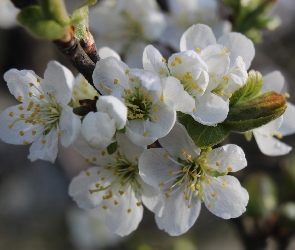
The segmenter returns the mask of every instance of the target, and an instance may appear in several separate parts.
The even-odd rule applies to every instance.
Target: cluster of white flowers
[[[179,113],[190,115],[194,121],[213,128],[228,117],[230,100],[235,91],[246,85],[248,77],[247,71],[255,54],[253,43],[243,35],[236,33],[228,33],[216,39],[210,27],[199,23],[185,31],[180,40],[180,52],[173,54],[166,60],[157,49],[149,44],[144,50],[142,59],[144,69],[129,68],[116,53],[106,48],[100,50],[102,59],[97,63],[93,75],[94,86],[101,95],[95,98],[98,93],[80,76],[75,80],[70,71],[56,62],[49,62],[43,79],[31,71],[10,70],[4,76],[10,91],[21,104],[7,109],[0,116],[0,136],[3,141],[15,144],[32,144],[29,157],[32,161],[39,159],[52,161],[56,160],[58,137],[63,146],[68,147],[71,143],[94,166],[82,172],[72,180],[69,190],[70,194],[80,207],[87,209],[100,208],[105,212],[105,223],[113,233],[123,236],[127,235],[136,229],[143,216],[143,204],[154,213],[159,227],[171,235],[179,235],[185,233],[198,218],[202,201],[213,214],[225,219],[238,217],[245,211],[249,197],[247,192],[235,177],[227,174],[243,169],[247,164],[243,150],[238,146],[230,144],[213,149],[208,146],[204,148],[197,147],[185,128],[178,120]],[[291,115],[294,111],[294,105],[288,103],[287,112],[281,117],[262,127],[252,130],[262,152],[272,155],[280,155],[288,153],[292,148],[271,137],[270,133],[277,136],[292,134],[295,130]],[[275,90],[281,93],[284,81],[280,73],[276,72],[264,77],[265,83],[262,91]],[[84,99],[91,99],[92,109],[81,117],[72,111]],[[126,21],[135,21],[125,11],[121,17]],[[110,8],[112,1],[105,1],[105,8]],[[146,19],[143,11],[137,20]],[[149,8],[155,8],[151,2]]]

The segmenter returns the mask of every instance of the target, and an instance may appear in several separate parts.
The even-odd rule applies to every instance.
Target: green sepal
[[[123,129],[117,130],[118,133],[125,133],[126,131],[126,125]]]
[[[112,143],[107,147],[107,151],[109,155],[111,155],[116,152],[117,148],[118,148],[118,144],[117,141],[116,141]]]
[[[189,135],[192,139],[197,147],[202,148],[206,148],[211,147],[221,142],[229,135],[230,131],[226,126],[223,126],[223,124],[219,124],[215,126],[208,126],[201,124],[196,121],[189,115],[184,115],[179,119],[181,123],[185,126]]]
[[[59,39],[63,37],[67,30],[67,27],[63,26],[57,22],[53,20],[49,20],[45,18],[42,12],[42,9],[38,6],[30,6],[21,10],[17,17],[18,22],[27,29],[34,36],[41,39],[55,40]]]
[[[72,12],[71,22],[75,27],[75,37],[79,40],[84,39],[86,36],[86,30],[88,29],[89,25],[89,17],[88,19],[89,14],[89,10],[88,6],[91,5],[95,4],[97,1],[98,0],[87,0],[84,4],[80,6]]]
[[[286,102],[284,96],[273,91],[263,93],[263,94],[249,101],[242,102],[231,107],[230,108],[227,118],[222,124],[228,128],[232,131],[237,132],[245,132],[259,127],[266,124],[275,119],[281,116],[285,111],[287,107]]]
[[[257,96],[260,92],[262,88],[263,84],[263,79],[261,74],[257,71],[251,70],[248,75],[248,78],[246,84],[242,87],[235,91],[230,99],[230,107],[236,104],[247,101]]]
[[[224,176],[228,174],[228,172],[220,172],[216,171],[212,171],[209,173],[207,174],[211,176],[211,177],[215,177]]]
[[[247,141],[251,141],[252,139],[253,132],[252,131],[248,131],[244,133],[244,137],[245,137]]]

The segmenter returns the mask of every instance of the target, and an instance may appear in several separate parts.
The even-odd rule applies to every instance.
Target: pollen
[[[127,68],[125,72],[126,75],[129,74],[129,70]]]
[[[217,165],[215,166],[220,166],[220,163],[218,162],[214,163]]]
[[[163,157],[168,158],[169,156],[169,154],[167,153],[163,155],[165,156]]]
[[[154,120],[158,120],[158,116],[154,116]]]
[[[206,180],[207,184],[210,184],[212,182],[210,181],[212,180],[208,179]]]
[[[32,97],[33,93],[32,92],[28,92],[29,97]]]
[[[172,63],[169,65],[174,66],[176,65],[175,62],[170,62]]]
[[[18,108],[19,110],[23,110],[24,109],[23,106],[19,106]]]
[[[167,193],[165,193],[165,197],[168,198],[171,196]]]
[[[29,86],[32,87],[35,85],[33,83],[29,83]]]
[[[107,210],[108,206],[104,205],[101,207],[105,210]]]
[[[112,89],[108,89],[106,90],[107,94],[111,94],[112,91],[110,90]]]
[[[132,210],[129,208],[127,211],[127,213],[131,213]]]
[[[188,153],[186,156],[186,159],[190,159],[191,157],[190,153],[189,155]]]
[[[196,52],[199,53],[201,52],[201,50],[198,46],[198,48],[196,48]]]
[[[226,187],[227,186],[226,183],[227,182],[223,182],[221,183],[223,187]]]
[[[114,79],[114,84],[117,84],[118,83],[118,79]]]
[[[156,106],[154,108],[155,113],[156,112],[160,109]]]
[[[148,135],[148,132],[144,132],[143,135],[145,137],[149,136]]]
[[[13,117],[14,113],[15,112],[10,111],[12,112],[9,112],[9,116],[12,117]]]
[[[42,139],[41,142],[43,144],[47,143],[46,142],[46,139]]]
[[[175,61],[176,61],[180,64],[182,64],[182,62],[181,58],[177,57],[175,57]]]
[[[166,72],[162,69],[162,70],[159,71],[159,74],[162,75]]]
[[[130,78],[130,81],[133,82],[135,81],[134,78]]]
[[[200,189],[200,186],[201,185],[197,184],[195,185],[196,189]]]
[[[137,202],[136,204],[137,206],[141,206],[142,204],[142,202]]]
[[[282,139],[283,137],[283,135],[281,133],[277,135],[278,140],[279,139]]]
[[[186,150],[182,149],[181,153],[184,155],[185,153],[186,155]]]
[[[227,169],[230,173],[233,169],[231,167],[228,167]]]
[[[230,93],[226,96],[230,99],[232,97],[232,93]]]
[[[44,95],[40,95],[39,97],[40,99],[44,99]]]
[[[214,198],[217,196],[216,192],[214,192],[210,195]]]
[[[101,88],[104,88],[105,86],[105,84],[104,83],[100,83]]]
[[[20,136],[24,136],[24,132],[22,131],[20,131],[19,134]]]

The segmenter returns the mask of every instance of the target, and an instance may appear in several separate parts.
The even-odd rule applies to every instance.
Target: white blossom
[[[99,61],[96,65],[93,75],[94,86],[104,95],[111,95],[116,97],[124,103],[128,109],[128,120],[126,124],[126,135],[134,144],[145,146],[151,144],[159,138],[163,137],[170,131],[174,124],[176,119],[176,111],[188,112],[193,109],[193,99],[184,90],[179,81],[173,77],[160,78],[158,75],[148,71],[137,69],[131,69],[123,62],[113,57],[109,57]]]
[[[89,147],[82,137],[77,140],[75,144],[76,149],[90,162],[96,165],[81,173],[76,177],[72,181],[69,188],[69,193],[81,208],[88,209],[99,208],[105,212],[105,222],[110,231],[121,236],[128,235],[138,227],[143,215],[143,207],[142,202],[149,210],[157,211],[158,198],[158,194],[157,190],[143,182],[138,173],[138,160],[145,148],[133,144],[127,137],[122,134],[117,134],[118,149],[114,154],[110,155],[105,150],[96,150]]]
[[[144,48],[149,43],[157,40],[165,28],[166,22],[164,14],[160,12],[159,8],[155,0],[106,0],[101,2],[90,11],[90,26],[94,34],[97,38],[96,43],[98,47],[108,46],[116,51],[120,54],[124,54],[126,63],[133,67],[139,67],[141,63],[140,59]]]
[[[0,27],[3,28],[11,28],[17,26],[17,22],[16,17],[19,11],[20,10],[16,8],[10,0],[1,0],[0,3]]]
[[[81,125],[79,118],[73,113],[72,108],[67,105],[71,99],[74,83],[74,78],[71,72],[67,68],[54,61],[49,62],[43,79],[38,76],[32,71],[12,69],[5,73],[4,78],[8,85],[10,91],[21,104],[6,109],[0,116],[0,138],[7,143],[16,144],[22,144],[26,145],[32,143],[28,158],[32,161],[39,159],[47,160],[52,162],[56,159],[57,151],[58,138],[60,138],[61,144],[66,147],[72,144],[78,136]]]
[[[231,32],[231,26],[230,22],[221,20],[218,16],[219,6],[217,0],[185,0],[187,1],[179,0],[167,0],[170,12],[167,16],[167,26],[163,34],[161,35],[160,40],[161,42],[170,46],[176,51],[180,50],[179,49],[179,45],[182,34],[191,26],[195,24],[200,23],[205,24],[211,27],[213,32],[217,38],[226,33]]]
[[[199,214],[202,200],[211,212],[220,217],[226,219],[238,217],[245,212],[249,197],[247,191],[243,188],[235,177],[227,175],[228,172],[234,172],[244,168],[247,164],[243,150],[238,146],[229,144],[208,152],[199,149],[188,135],[184,127],[180,124],[176,123],[172,130],[165,138],[158,139],[163,148],[151,149],[146,150],[141,156],[139,160],[139,173],[143,180],[148,184],[159,189],[164,200],[163,207],[155,212],[156,216],[156,221],[160,229],[163,229],[171,235],[176,236],[185,233],[195,222]]]
[[[276,156],[288,154],[292,148],[279,140],[284,136],[290,135],[295,133],[295,125],[294,121],[295,107],[291,102],[287,102],[287,108],[284,114],[280,117],[273,121],[259,128],[253,130],[253,134],[260,149],[263,154],[270,156]],[[285,80],[282,74],[278,71],[274,71],[263,77],[264,82],[263,87],[261,91],[263,93],[269,91],[275,91],[279,93],[282,93],[285,87]],[[290,96],[286,92],[286,97]],[[273,137],[276,136],[277,138]]]
[[[180,46],[182,52],[173,54],[168,60],[168,64],[157,49],[151,45],[147,46],[143,55],[143,63],[144,69],[149,70],[157,74],[161,77],[166,77],[171,75],[179,79],[185,89],[195,100],[195,108],[188,113],[197,121],[205,125],[214,126],[226,119],[229,109],[229,99],[234,91],[241,87],[246,83],[248,76],[246,69],[250,66],[250,63],[254,56],[254,47],[252,42],[243,35],[236,33],[229,33],[224,35],[216,41],[215,37],[210,28],[206,25],[198,24],[191,27],[182,35]]]
[[[127,119],[127,109],[125,105],[119,100],[115,97],[111,96],[100,96],[96,103],[97,112],[89,112],[84,118],[82,124],[81,131],[84,138],[89,146],[96,149],[106,149],[111,143],[115,141],[114,137],[117,130],[121,130],[125,127]]]

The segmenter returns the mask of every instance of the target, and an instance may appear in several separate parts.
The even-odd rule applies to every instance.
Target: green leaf
[[[116,152],[116,151],[118,147],[117,141],[116,141],[112,143],[107,147],[107,151],[109,155],[111,155]]]
[[[71,22],[75,27],[75,37],[79,40],[80,40],[86,37],[86,30],[88,29],[89,25],[89,17],[88,19],[89,14],[89,10],[88,6],[91,5],[95,4],[97,1],[98,0],[88,0],[82,5],[73,11],[72,15]]]
[[[230,131],[227,127],[222,124],[218,124],[217,126],[207,126],[196,122],[192,117],[187,124],[187,129],[188,133],[192,139],[199,148],[204,148],[211,147],[221,142],[229,135]]]
[[[285,112],[286,108],[286,101],[283,95],[277,93],[273,91],[269,91],[257,97],[246,102],[243,102],[230,107],[228,115],[226,120],[222,124],[228,128],[232,131],[239,132],[245,132],[256,128],[266,124],[275,119],[279,117]]]
[[[230,106],[232,106],[239,103],[247,101],[253,98],[259,94],[263,85],[263,79],[261,74],[257,71],[251,70],[248,75],[248,77],[247,81],[245,85],[239,89],[235,91],[230,99]]]
[[[188,122],[192,119],[193,119],[191,116],[191,115],[180,113],[182,112],[177,112],[177,114],[179,122],[187,128]]]
[[[57,22],[53,20],[49,20],[45,18],[40,7],[38,6],[30,6],[21,10],[17,17],[18,22],[26,28],[27,28],[32,35],[36,37],[41,39],[56,40],[62,38],[66,32],[67,28],[68,27],[64,27]]]

